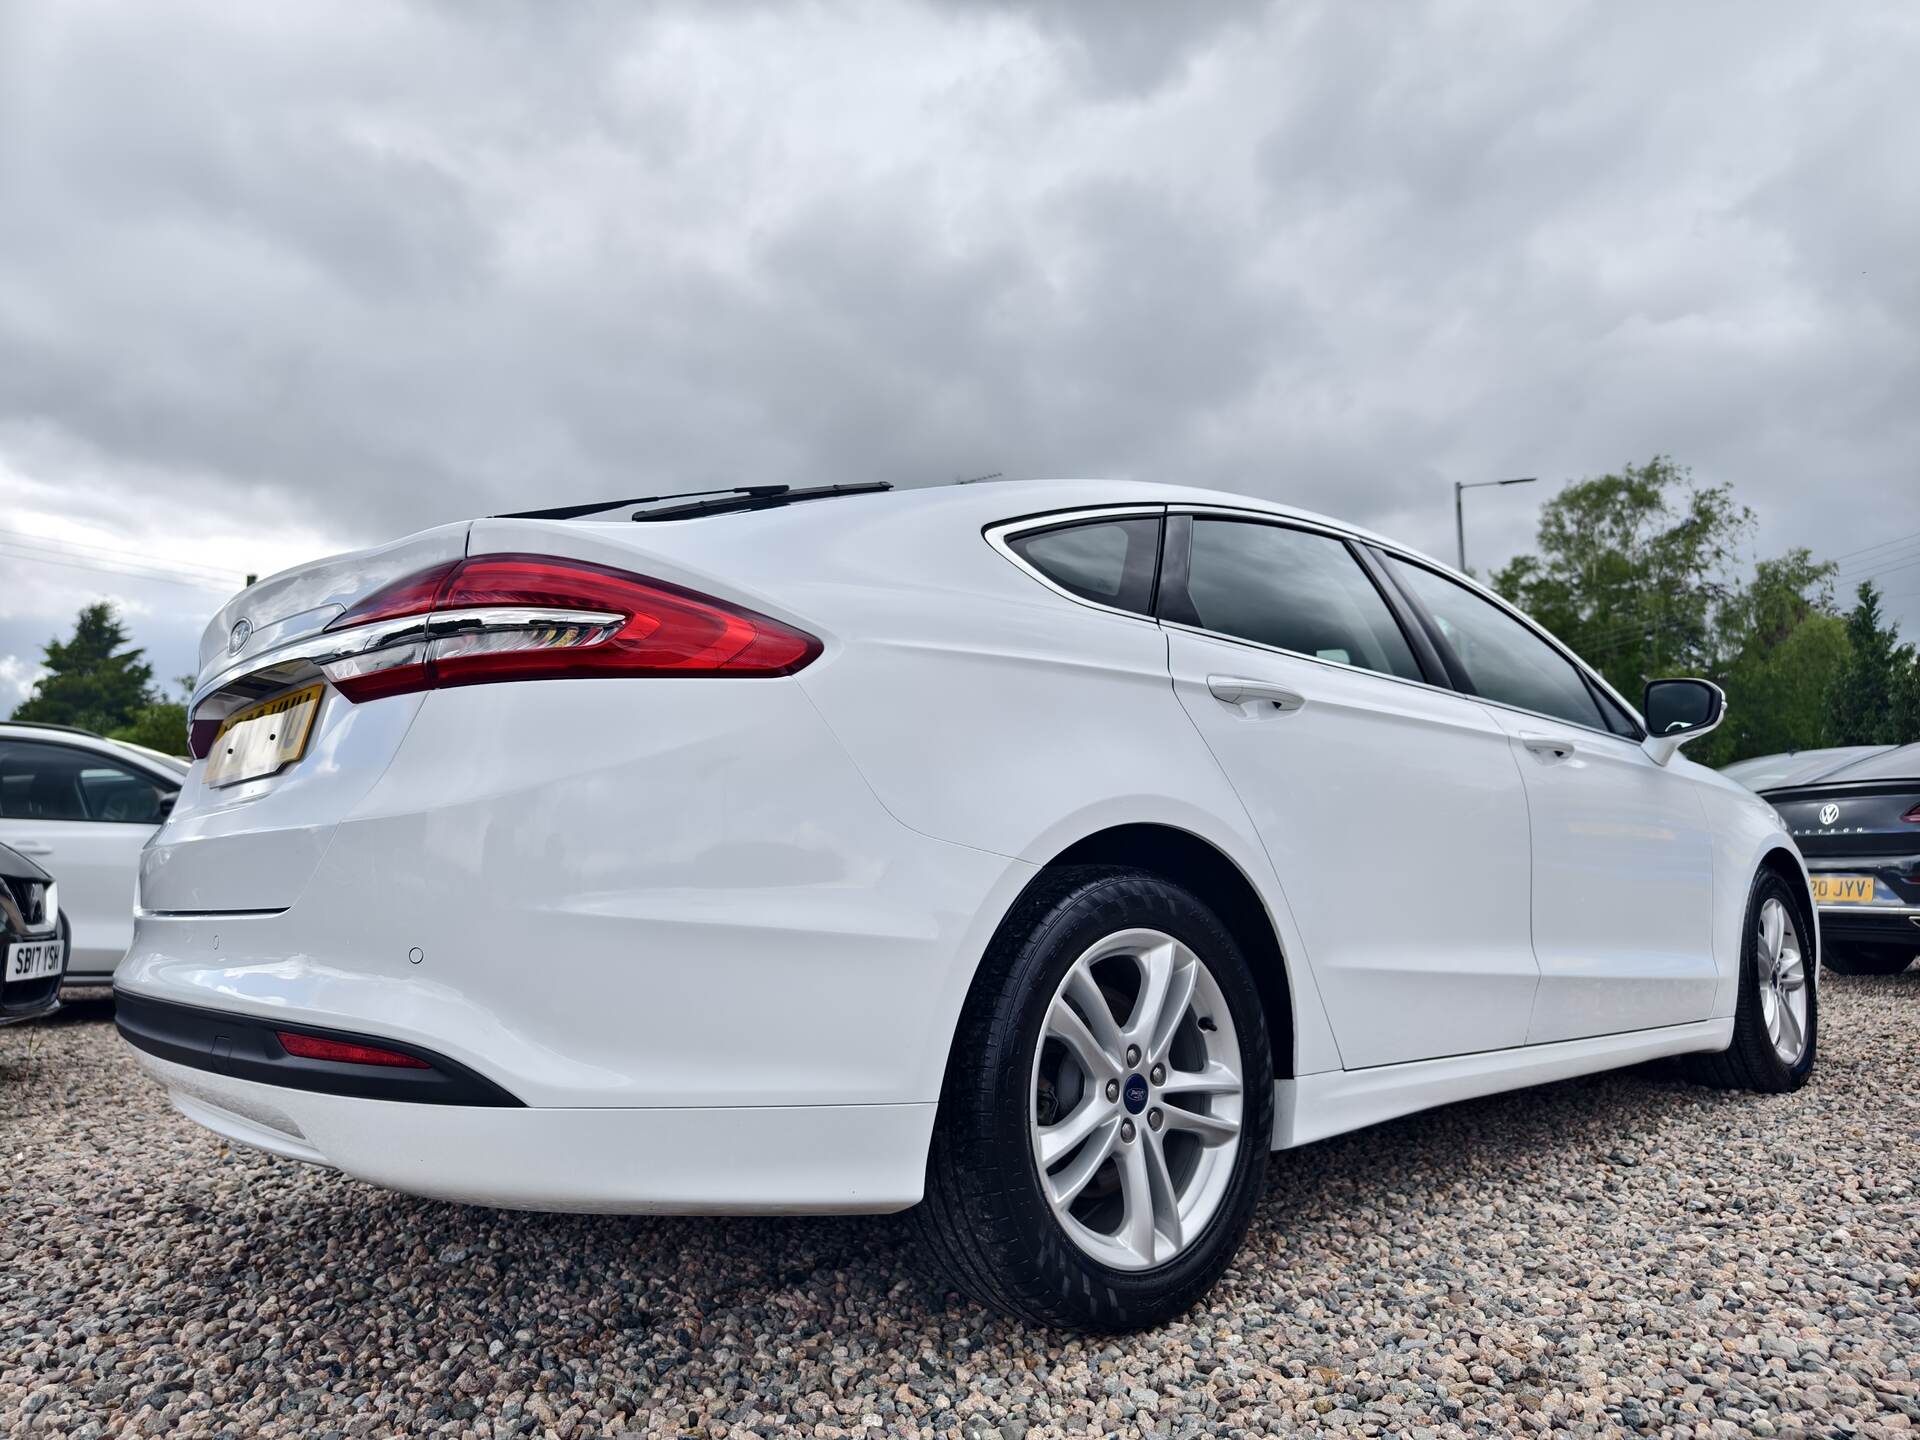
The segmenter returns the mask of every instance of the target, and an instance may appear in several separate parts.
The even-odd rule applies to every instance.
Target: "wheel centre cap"
[[[1128,1076],[1123,1087],[1123,1100],[1127,1110],[1133,1114],[1138,1114],[1145,1108],[1150,1088],[1142,1075],[1135,1073]]]

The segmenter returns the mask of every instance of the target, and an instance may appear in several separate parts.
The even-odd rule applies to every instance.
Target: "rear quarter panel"
[[[1005,560],[976,532],[954,547],[928,543],[910,575],[873,575],[867,586],[801,597],[798,605],[843,617],[840,643],[798,678],[890,813],[919,833],[1042,866],[1086,836],[1120,824],[1159,823],[1203,838],[1229,857],[1262,895],[1290,963],[1296,1067],[1302,1072],[1338,1066],[1337,1052],[1283,891],[1243,805],[1177,701],[1168,672],[1166,634],[1149,620],[1117,615],[1061,597]],[[972,975],[958,975],[950,1009],[956,1017]]]
[[[1038,867],[1090,834],[1120,824],[1158,823],[1192,832],[1228,856],[1263,896],[1290,965],[1296,1068],[1302,1073],[1340,1063],[1303,948],[1278,879],[1241,802],[1173,695],[1164,633],[1151,620],[1117,615],[1060,596],[995,551],[983,535],[986,525],[1022,516],[1018,495],[959,486],[899,505],[887,496],[862,496],[713,521],[585,524],[487,520],[474,524],[470,552],[536,548],[624,566],[752,607],[818,634],[827,648],[797,679],[880,803],[901,825],[936,840]],[[979,957],[976,952],[950,976],[941,1009],[956,1020]],[[1098,505],[1103,492],[1089,489],[1084,507]]]

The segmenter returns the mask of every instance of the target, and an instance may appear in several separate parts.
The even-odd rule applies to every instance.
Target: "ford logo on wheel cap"
[[[1833,803],[1824,804],[1818,813],[1819,823],[1824,826],[1832,826],[1839,817],[1840,811],[1838,805]]]
[[[246,644],[252,633],[253,628],[249,620],[242,618],[235,622],[231,630],[227,648],[230,655],[238,653]]]
[[[1137,1073],[1129,1076],[1124,1083],[1123,1092],[1124,1103],[1129,1112],[1137,1114],[1145,1107],[1148,1097],[1148,1086],[1146,1080]]]

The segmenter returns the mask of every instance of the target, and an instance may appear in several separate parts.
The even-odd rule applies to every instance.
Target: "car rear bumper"
[[[52,1014],[60,1008],[60,982],[56,976],[51,981],[12,987],[16,992],[0,998],[0,1027]]]
[[[1920,906],[1870,905],[1819,906],[1819,918],[1823,936],[1833,942],[1909,944],[1920,951]]]
[[[178,1007],[212,1018],[183,1039],[134,1047],[187,1115],[236,1140],[418,1194],[512,1206],[622,1210],[885,1210],[915,1202],[954,1025],[979,956],[1035,866],[930,838],[902,825],[878,802],[805,695],[789,681],[554,681],[456,689],[428,695],[375,785],[354,788],[317,858],[263,910],[212,874],[254,826],[270,851],[280,808],[236,792],[206,799],[222,809],[165,829],[149,850],[133,944],[114,979],[131,1007]],[[281,1029],[356,1040],[428,1058],[509,1098],[484,1104],[307,1089],[272,1039]],[[317,825],[317,788],[297,819]]]
[[[545,1108],[427,1104],[359,1098],[270,1085],[192,1067],[135,1049],[137,1061],[164,1085],[173,1104],[188,1118],[230,1140],[292,1160],[328,1166],[375,1185],[434,1199],[507,1208],[617,1213],[881,1213],[909,1207],[921,1198],[935,1104],[622,1108]]]

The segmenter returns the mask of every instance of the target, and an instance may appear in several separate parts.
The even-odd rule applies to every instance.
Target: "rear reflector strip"
[[[122,1037],[136,1048],[173,1063],[263,1085],[372,1100],[512,1108],[521,1102],[499,1085],[449,1057],[406,1041],[405,1050],[380,1036],[308,1027],[301,1031],[284,1031],[281,1021],[159,1000],[115,989],[115,1020]]]
[[[366,1045],[333,1040],[294,1032],[276,1031],[275,1036],[288,1053],[302,1058],[343,1063],[424,1069],[432,1068],[426,1062],[411,1055]]]

